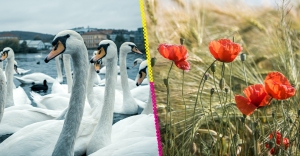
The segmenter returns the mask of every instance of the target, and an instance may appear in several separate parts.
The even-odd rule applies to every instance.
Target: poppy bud
[[[241,122],[244,123],[246,118],[246,115],[243,114],[243,117],[241,117]]]
[[[172,111],[171,110],[169,106],[166,106],[166,111],[168,112]]]
[[[225,88],[225,92],[228,93],[228,88]]]
[[[185,40],[184,38],[180,38],[180,44],[183,45]]]
[[[225,82],[224,78],[221,78],[219,84],[220,89],[223,90],[223,89],[225,85],[225,84],[224,80]]]
[[[236,146],[237,145],[239,140],[240,139],[239,134],[234,134],[233,137],[233,144],[234,142]]]
[[[240,57],[241,59],[241,61],[245,61],[246,59],[246,54],[245,53],[241,53]]]
[[[195,153],[196,155],[197,149],[196,143],[193,142],[191,146],[190,150],[193,156]]]
[[[156,62],[156,58],[154,57],[152,58],[151,59],[151,67],[153,67],[154,66]]]
[[[273,141],[268,141],[266,144],[266,148],[271,149],[275,147],[275,145]]]
[[[214,62],[211,67],[211,71],[214,72],[216,71],[216,64]]]
[[[212,96],[215,90],[213,87],[210,92],[210,93]]]
[[[167,86],[168,86],[168,79],[163,79],[164,84]]]
[[[205,82],[207,79],[208,81],[209,75],[209,74],[205,74],[204,77]]]

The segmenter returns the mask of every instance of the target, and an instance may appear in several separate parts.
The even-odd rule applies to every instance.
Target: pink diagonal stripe
[[[154,82],[150,82],[151,95],[152,99],[153,110],[155,121],[156,132],[157,140],[158,144],[159,156],[162,156],[163,155],[162,151],[162,147],[160,133],[160,129],[158,116],[156,104],[156,99],[154,86]]]

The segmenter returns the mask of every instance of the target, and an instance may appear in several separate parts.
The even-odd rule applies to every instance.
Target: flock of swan
[[[126,42],[121,45],[119,58],[120,66],[117,65],[118,59],[118,53],[117,48],[114,42],[110,40],[102,40],[99,44],[98,50],[94,52],[93,56],[89,61],[87,49],[82,38],[77,32],[70,30],[65,30],[58,33],[52,41],[53,49],[45,59],[46,63],[63,55],[64,65],[66,74],[67,84],[60,84],[62,80],[61,68],[57,61],[58,79],[49,78],[42,74],[39,75],[18,77],[18,80],[23,83],[43,83],[43,79],[52,84],[52,93],[42,96],[36,92],[31,92],[31,96],[38,107],[33,107],[24,90],[18,92],[14,91],[22,87],[15,88],[13,81],[14,68],[15,64],[13,49],[7,47],[2,50],[0,61],[7,60],[5,73],[0,72],[0,137],[7,135],[12,134],[0,144],[0,156],[46,156],[50,155],[55,156],[80,156],[84,155],[99,156],[136,156],[154,156],[158,155],[158,148],[150,90],[149,85],[140,85],[149,83],[147,79],[148,69],[147,61],[137,60],[134,64],[141,63],[135,80],[129,79],[127,74],[126,59],[128,53],[133,52],[140,53],[135,44],[131,42]],[[132,115],[113,124],[113,113],[128,114]],[[105,65],[105,71],[100,72],[100,67],[104,61]],[[105,79],[102,81],[97,73],[105,74]],[[70,66],[71,60],[73,65],[73,77]],[[142,112],[138,114],[138,107],[143,108]]]

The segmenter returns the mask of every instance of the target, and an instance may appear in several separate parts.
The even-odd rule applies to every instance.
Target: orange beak
[[[90,61],[92,63],[94,63],[105,56],[106,54],[106,52],[102,46]]]
[[[62,53],[65,49],[64,45],[60,42],[62,41],[58,41],[56,45],[52,48],[52,50],[45,59],[46,64],[47,63],[52,59],[56,57],[58,55]]]

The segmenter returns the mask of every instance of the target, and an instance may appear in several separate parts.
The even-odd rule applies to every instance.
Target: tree
[[[39,36],[35,36],[33,40],[41,40],[43,39]]]
[[[118,34],[115,39],[115,43],[118,49],[118,53],[119,51],[119,49],[121,45],[122,44],[126,41],[123,35],[122,34]]]
[[[22,53],[27,53],[28,52],[28,48],[27,43],[28,42],[24,41],[20,44],[19,52]]]
[[[8,47],[12,48],[15,52],[18,52],[19,50],[19,40],[17,39],[6,39],[2,41],[0,45],[0,50],[2,51],[3,48]]]

